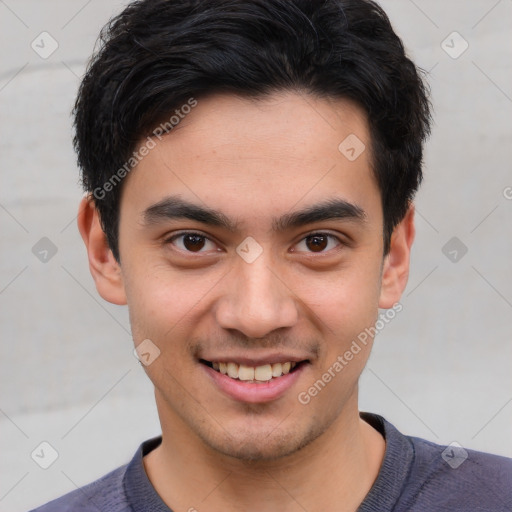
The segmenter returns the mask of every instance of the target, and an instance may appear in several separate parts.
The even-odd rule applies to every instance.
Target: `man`
[[[134,342],[144,368],[153,383],[163,435],[143,443],[130,463],[91,484],[36,510],[40,511],[348,511],[512,511],[512,460],[470,450],[459,465],[446,462],[459,452],[421,439],[405,436],[380,416],[358,411],[358,379],[370,354],[379,308],[396,311],[407,280],[414,233],[414,195],[421,181],[422,146],[430,128],[429,101],[419,72],[406,55],[383,10],[367,0],[144,0],[130,4],[102,33],[102,45],[84,77],[75,107],[75,143],[87,196],[80,205],[78,224],[88,252],[91,272],[100,295],[109,302],[128,305]]]

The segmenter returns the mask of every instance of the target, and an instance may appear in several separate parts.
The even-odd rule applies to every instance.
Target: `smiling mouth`
[[[212,362],[200,359],[201,363],[226,376],[234,380],[261,383],[272,381],[290,373],[297,371],[297,369],[308,362],[307,360],[298,362],[291,362],[268,364],[254,367],[232,362]]]

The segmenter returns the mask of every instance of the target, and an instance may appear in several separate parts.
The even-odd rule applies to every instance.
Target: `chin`
[[[284,428],[278,425],[269,429],[268,426],[259,429],[253,428],[249,429],[245,428],[222,432],[220,436],[200,436],[205,444],[211,449],[225,456],[244,462],[270,461],[283,458],[297,453],[312,442],[323,433],[323,429],[319,427],[307,429],[288,426]]]

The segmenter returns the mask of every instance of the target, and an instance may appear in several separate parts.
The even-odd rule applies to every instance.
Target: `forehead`
[[[326,198],[338,197],[354,204],[362,205],[365,211],[377,213],[380,209],[380,196],[371,168],[369,132],[365,113],[354,104],[346,100],[319,99],[305,94],[292,92],[275,94],[258,99],[223,94],[197,100],[197,105],[176,124],[171,131],[160,139],[154,139],[156,144],[127,177],[122,198],[122,207],[137,211],[139,217],[153,205],[171,195],[180,195],[189,201],[215,208],[228,216],[245,222],[244,216],[276,219],[276,215],[299,205],[304,207]]]

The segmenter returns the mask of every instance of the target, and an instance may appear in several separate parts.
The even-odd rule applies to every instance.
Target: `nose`
[[[226,276],[221,296],[217,302],[216,313],[216,319],[219,325],[225,329],[236,329],[251,338],[262,338],[277,329],[291,327],[297,323],[298,313],[295,297],[289,286],[276,271],[272,269],[269,260],[262,255],[251,264],[242,260],[238,261],[235,269]]]

